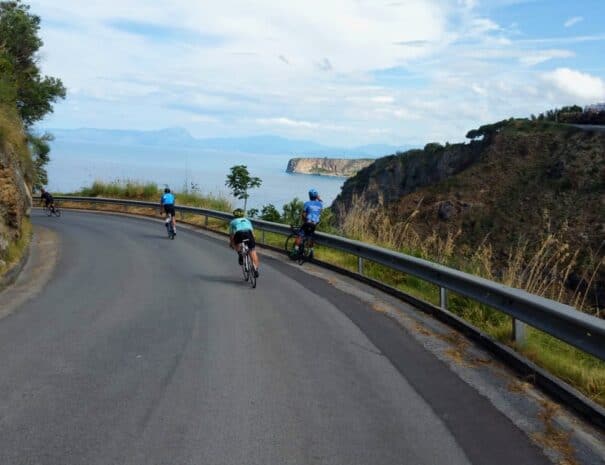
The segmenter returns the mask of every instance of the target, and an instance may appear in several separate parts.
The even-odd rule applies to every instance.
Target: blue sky
[[[599,0],[560,1],[556,0],[297,0],[220,1],[174,0],[170,2],[143,0],[107,0],[98,5],[71,0],[33,0],[31,9],[42,17],[42,34],[45,44],[40,60],[46,73],[63,78],[70,95],[43,124],[47,127],[68,128],[154,129],[182,126],[198,137],[222,137],[265,134],[311,139],[328,144],[349,146],[368,143],[417,144],[461,140],[468,129],[509,116],[525,116],[565,104],[586,104],[605,100],[605,1]]]

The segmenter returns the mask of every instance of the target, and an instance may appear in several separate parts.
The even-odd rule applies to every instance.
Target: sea
[[[51,160],[47,168],[49,177],[48,189],[52,192],[70,193],[90,185],[96,180],[108,182],[125,181],[156,182],[160,188],[167,186],[176,191],[196,189],[203,194],[220,195],[231,199],[234,206],[243,206],[243,201],[232,198],[224,182],[231,166],[246,165],[251,175],[261,178],[262,187],[250,190],[248,208],[261,208],[265,205],[272,204],[281,210],[284,204],[290,202],[293,198],[306,199],[308,190],[313,187],[318,190],[325,204],[329,206],[339,193],[346,178],[285,173],[291,154],[273,155],[215,151],[189,148],[159,148],[151,146],[127,146],[58,141],[52,143]]]

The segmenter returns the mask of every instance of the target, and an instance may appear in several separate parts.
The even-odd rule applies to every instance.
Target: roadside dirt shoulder
[[[5,289],[0,292],[0,319],[4,318],[12,313],[27,301],[39,293],[44,287],[50,279],[59,257],[60,242],[57,234],[49,229],[43,227],[35,226],[34,233],[30,247],[29,257],[16,281]]]

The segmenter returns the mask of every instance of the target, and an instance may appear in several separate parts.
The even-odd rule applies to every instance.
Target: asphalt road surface
[[[44,290],[0,322],[0,464],[112,465],[251,464],[435,465],[442,464],[532,465],[550,463],[521,431],[392,321],[326,282],[276,259],[264,260],[257,290],[245,286],[234,255],[224,241],[181,229],[175,241],[166,240],[162,224],[146,220],[66,211],[60,220],[34,213],[34,223],[51,227],[61,238],[59,265]]]

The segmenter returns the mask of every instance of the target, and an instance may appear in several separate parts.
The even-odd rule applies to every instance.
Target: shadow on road
[[[238,275],[221,276],[213,275],[209,275],[200,274],[195,277],[206,282],[220,283],[222,284],[240,287],[245,285],[243,278]]]
[[[159,234],[140,234],[139,237],[145,239],[153,239],[167,241],[170,239],[165,235],[161,234],[157,233]]]

